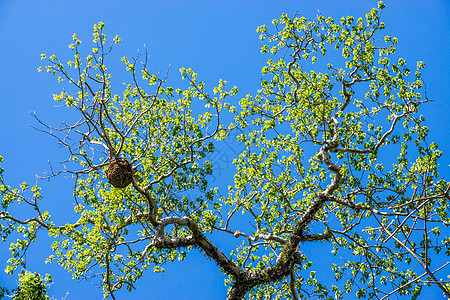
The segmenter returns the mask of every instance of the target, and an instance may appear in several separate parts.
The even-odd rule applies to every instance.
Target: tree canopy
[[[43,280],[40,275],[41,274],[36,273],[32,273],[27,271],[19,273],[19,284],[17,288],[14,292],[12,298],[14,300],[46,300],[51,298],[46,295],[47,287],[46,283],[51,282],[51,277],[47,276]]]
[[[17,188],[7,184],[0,169],[1,218],[0,233],[3,241],[10,241],[19,234],[23,237],[10,243],[11,256],[6,271],[11,274],[19,267],[25,267],[24,254],[43,230],[54,240],[48,262],[56,261],[76,279],[98,280],[102,284],[104,297],[115,299],[115,292],[123,288],[130,290],[146,269],[162,272],[162,264],[185,259],[189,251],[197,250],[216,263],[221,272],[227,275],[228,299],[299,298],[343,299],[348,292],[360,298],[384,299],[395,294],[416,299],[427,286],[435,285],[449,298],[450,287],[437,273],[448,265],[441,258],[450,255],[449,217],[450,183],[439,175],[439,159],[442,155],[437,144],[427,139],[428,130],[420,110],[429,100],[421,74],[425,64],[419,61],[413,71],[396,52],[397,38],[382,35],[385,26],[380,17],[385,5],[381,2],[363,18],[344,17],[337,21],[320,15],[314,21],[297,14],[291,17],[285,14],[271,22],[273,26],[260,25],[261,52],[271,56],[262,70],[261,88],[252,95],[239,96],[238,87],[228,87],[223,79],[212,89],[191,69],[179,69],[185,85],[170,87],[166,76],[149,71],[147,49],[133,58],[121,58],[131,79],[121,90],[108,70],[108,56],[121,39],[117,36],[108,41],[101,22],[94,25],[93,48],[87,56],[76,33],[70,46],[74,58],[63,63],[54,55],[41,57],[49,64],[38,69],[56,76],[64,87],[52,98],[78,115],[75,121],[54,127],[37,118],[42,130],[53,136],[69,153],[59,170],[48,174],[47,178],[64,174],[73,176],[76,221],[60,225],[52,222],[51,211],[42,211],[40,188],[23,183]],[[235,167],[234,184],[225,189],[209,179],[214,175],[212,157],[227,140],[243,148],[233,162]],[[313,263],[324,258],[312,249],[326,245],[333,247],[328,262],[336,280],[321,280],[320,271]],[[13,207],[30,206],[36,214],[28,217],[14,214]],[[214,242],[224,238],[234,243],[228,254]]]

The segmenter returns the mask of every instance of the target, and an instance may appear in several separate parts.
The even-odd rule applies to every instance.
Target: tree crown
[[[449,224],[449,183],[438,175],[438,159],[443,155],[436,144],[427,142],[428,129],[419,110],[428,100],[421,74],[425,64],[418,61],[415,71],[410,70],[405,59],[396,57],[397,38],[379,35],[386,25],[379,18],[385,4],[381,2],[362,18],[345,17],[337,21],[320,15],[312,21],[298,15],[273,20],[274,34],[264,24],[257,29],[262,42],[261,52],[272,56],[262,70],[261,87],[255,95],[246,95],[234,106],[232,100],[238,93],[237,87],[227,88],[224,80],[210,90],[192,69],[180,69],[185,88],[167,86],[167,77],[152,74],[147,67],[147,51],[133,59],[121,58],[132,79],[120,93],[112,84],[112,76],[107,69],[107,56],[121,40],[118,36],[108,43],[102,22],[94,26],[92,51],[83,59],[81,42],[75,33],[70,47],[75,57],[64,64],[54,55],[41,57],[50,64],[38,69],[55,75],[66,88],[52,97],[78,113],[79,121],[57,128],[41,123],[70,153],[62,170],[48,176],[69,173],[77,180],[74,192],[78,222],[55,226],[48,212],[41,212],[39,188],[22,184],[19,189],[11,188],[1,178],[3,239],[15,230],[25,237],[11,244],[12,255],[7,273],[25,263],[21,254],[36,238],[37,230],[45,229],[55,239],[48,262],[55,260],[77,279],[100,275],[105,298],[125,286],[129,291],[147,268],[161,273],[163,263],[184,259],[188,251],[197,248],[214,261],[228,277],[229,299],[273,297],[277,299],[317,295],[319,299],[339,298],[355,289],[359,298],[388,296],[396,292],[417,298],[424,283],[435,284],[448,296],[450,292],[445,283],[436,279],[435,273],[443,267],[433,266],[441,250],[450,255],[450,237],[440,237],[441,230]],[[234,184],[227,189],[210,180],[214,170],[214,153],[220,151],[223,140],[238,143],[243,150],[235,159]],[[336,283],[329,286],[320,280],[322,270],[313,270],[314,256],[308,245],[318,240],[330,245],[334,258],[339,252],[345,261],[341,263],[329,256]],[[121,159],[127,162],[130,185],[110,185],[111,163]],[[37,216],[22,221],[7,210],[15,202],[36,208]],[[236,245],[228,257],[212,241],[227,235],[235,237]]]

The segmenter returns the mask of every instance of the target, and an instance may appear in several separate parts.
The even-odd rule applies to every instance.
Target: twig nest
[[[126,159],[118,157],[111,161],[105,173],[109,183],[117,188],[124,188],[128,186],[132,182],[133,172],[131,163]]]

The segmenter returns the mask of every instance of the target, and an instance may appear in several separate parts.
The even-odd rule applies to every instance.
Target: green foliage
[[[74,208],[80,218],[76,225],[49,229],[49,235],[57,238],[51,246],[56,255],[49,256],[48,262],[55,259],[77,279],[82,278],[93,263],[109,269],[116,268],[117,274],[107,272],[106,277],[110,276],[121,285],[126,281],[128,289],[142,274],[142,270],[156,264],[155,272],[164,271],[159,265],[185,257],[185,252],[174,249],[163,250],[150,245],[139,251],[112,253],[110,245],[117,243],[127,248],[129,241],[124,242],[128,236],[136,242],[150,243],[151,221],[146,218],[149,202],[154,201],[159,208],[156,212],[156,221],[174,214],[188,216],[194,220],[202,230],[210,230],[217,218],[208,209],[215,192],[208,188],[206,176],[212,174],[212,164],[205,157],[214,151],[213,139],[220,140],[226,138],[233,125],[225,127],[217,121],[223,110],[236,110],[223,100],[238,93],[236,86],[229,91],[225,90],[225,81],[221,80],[210,95],[206,90],[205,84],[197,79],[197,74],[190,69],[180,69],[181,77],[189,83],[186,89],[163,86],[165,80],[149,73],[145,66],[141,71],[136,70],[137,59],[131,62],[125,56],[121,59],[132,76],[134,84],[126,84],[121,94],[114,94],[110,81],[112,74],[106,73],[105,58],[114,44],[121,41],[117,36],[108,50],[104,49],[106,42],[103,23],[94,26],[94,47],[83,63],[79,50],[80,42],[75,33],[70,48],[74,52],[74,59],[67,62],[67,66],[75,70],[78,77],[74,78],[60,61],[53,55],[48,59],[50,65],[40,69],[58,76],[58,81],[71,83],[78,91],[73,94],[63,92],[53,96],[55,100],[79,111],[83,116],[98,115],[98,122],[90,120],[78,127],[89,133],[88,141],[76,149],[70,149],[70,160],[84,168],[88,167],[88,177],[78,179],[74,195],[82,201]],[[112,188],[105,179],[101,170],[112,153],[119,153],[130,161],[138,163],[137,174],[145,174],[140,183],[146,190],[145,196],[131,186],[124,190]],[[172,233],[166,232],[166,237],[187,237],[190,231],[176,225]],[[100,157],[88,157],[87,153],[92,152],[93,145],[101,145],[109,151]],[[138,85],[138,76],[145,83],[154,88],[154,93],[150,94]],[[195,102],[207,108],[204,113],[196,115],[192,106]],[[197,190],[198,197],[186,198],[186,191]],[[139,230],[135,225],[143,226]]]
[[[12,300],[46,300],[51,298],[46,294],[47,286],[46,284],[51,282],[51,277],[47,274],[43,280],[39,274],[26,271],[19,274],[19,284],[17,288],[14,292],[12,296]]]
[[[0,299],[1,299],[7,295],[9,294],[9,292],[5,287],[1,286],[0,287]]]
[[[443,155],[436,143],[430,143],[424,117],[418,111],[428,101],[421,76],[425,64],[418,61],[416,71],[411,71],[405,59],[396,55],[397,38],[381,35],[386,25],[379,19],[385,4],[381,2],[362,18],[344,17],[337,21],[320,16],[311,21],[300,15],[289,17],[285,14],[271,23],[277,28],[273,35],[265,24],[257,28],[262,42],[261,52],[271,56],[262,70],[261,87],[256,94],[243,96],[237,108],[228,102],[239,92],[237,88],[226,89],[226,82],[222,80],[210,90],[192,69],[179,69],[186,86],[176,88],[166,85],[166,79],[150,73],[147,67],[147,58],[121,59],[132,80],[120,90],[113,86],[106,66],[107,56],[121,39],[116,36],[108,47],[103,22],[94,26],[94,47],[83,60],[81,42],[75,33],[70,47],[75,57],[64,65],[54,55],[41,57],[50,64],[37,70],[54,74],[65,88],[52,98],[79,113],[82,121],[59,129],[58,141],[67,148],[69,155],[63,173],[71,173],[77,178],[75,191],[77,222],[60,226],[53,224],[48,212],[40,212],[38,203],[42,198],[37,187],[30,188],[25,182],[16,190],[1,182],[2,208],[1,217],[5,222],[0,229],[2,240],[15,231],[24,237],[10,246],[12,256],[7,267],[8,274],[23,263],[22,254],[35,239],[38,229],[46,229],[53,240],[50,262],[55,260],[77,279],[85,278],[88,271],[101,275],[105,298],[124,286],[129,290],[148,268],[164,273],[163,264],[185,259],[187,252],[197,248],[214,260],[228,277],[229,294],[236,298],[273,299],[316,297],[320,299],[344,299],[346,293],[353,293],[360,299],[395,293],[417,299],[425,284],[437,284],[444,293],[450,291],[432,275],[440,268],[438,253],[450,255],[450,244],[446,227],[449,223],[449,182],[439,176],[438,160]],[[234,135],[243,150],[234,160],[234,184],[225,191],[210,179],[214,169],[213,153]],[[114,156],[122,156],[132,163],[136,176],[132,185],[120,190],[109,185],[103,173]],[[22,221],[11,215],[8,208],[15,203],[32,205],[38,212],[37,218]],[[233,235],[237,242],[228,259],[208,239],[227,234]],[[330,260],[335,282],[323,282],[328,271],[315,268],[315,261]],[[326,250],[317,255],[314,244],[318,240]],[[425,272],[430,278],[418,275]]]

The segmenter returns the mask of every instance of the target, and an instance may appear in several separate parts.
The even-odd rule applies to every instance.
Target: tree
[[[11,295],[9,291],[4,287],[0,287],[0,299],[3,299],[3,297],[9,297],[15,300],[46,300],[51,298],[47,294],[47,287],[52,281],[51,277],[48,273],[43,279],[39,273],[34,273],[27,271],[23,271],[19,273],[19,282],[17,288],[12,290]]]
[[[447,265],[438,257],[450,254],[450,239],[447,233],[440,235],[449,223],[449,183],[438,175],[438,160],[442,154],[437,145],[427,140],[428,129],[418,110],[429,100],[421,76],[424,63],[419,61],[414,74],[395,53],[396,38],[379,35],[386,25],[379,18],[385,4],[381,2],[363,18],[342,18],[339,22],[321,16],[309,21],[298,15],[283,15],[273,22],[275,33],[269,34],[266,25],[258,28],[263,45],[261,51],[273,55],[262,70],[261,88],[254,96],[246,95],[236,106],[226,102],[238,93],[236,86],[228,90],[223,80],[211,92],[192,69],[181,69],[181,76],[187,83],[185,88],[168,87],[166,79],[147,70],[147,52],[132,59],[122,58],[132,81],[119,93],[107,71],[107,56],[121,39],[117,36],[108,44],[102,22],[94,26],[94,49],[82,60],[81,42],[75,34],[70,48],[75,57],[65,65],[54,56],[42,56],[50,65],[40,69],[56,75],[65,88],[53,98],[79,114],[79,120],[56,128],[38,120],[46,131],[67,149],[69,155],[60,171],[48,175],[72,174],[76,181],[74,192],[78,221],[64,225],[54,225],[49,212],[41,211],[39,203],[43,201],[37,186],[31,188],[25,183],[14,189],[1,179],[2,208],[0,229],[4,241],[12,233],[22,234],[23,238],[12,244],[7,273],[24,264],[23,255],[42,229],[55,239],[49,261],[56,260],[77,279],[100,276],[105,297],[115,298],[114,293],[123,287],[130,289],[148,267],[159,273],[163,263],[185,258],[186,252],[197,249],[215,262],[228,279],[228,299],[257,298],[343,298],[344,293],[356,292],[357,297],[386,298],[393,294],[408,295],[415,300],[425,285],[436,285],[449,298],[448,285],[436,276]],[[213,172],[211,157],[223,141],[234,137],[245,148],[235,160],[234,185],[224,190],[208,181]],[[312,270],[313,262],[322,259],[307,250],[309,245],[331,246],[335,259],[330,262],[336,281],[331,283],[320,280],[320,270]],[[229,255],[224,254],[212,241],[229,235],[234,236],[237,243]],[[28,205],[36,211],[35,216],[24,220],[10,212],[15,205]],[[346,261],[337,259],[338,252]]]
[[[19,274],[19,284],[15,292],[13,293],[12,298],[14,300],[43,300],[50,299],[46,294],[47,287],[46,283],[51,282],[51,278],[47,275],[43,280],[39,273],[33,273],[26,271]]]

